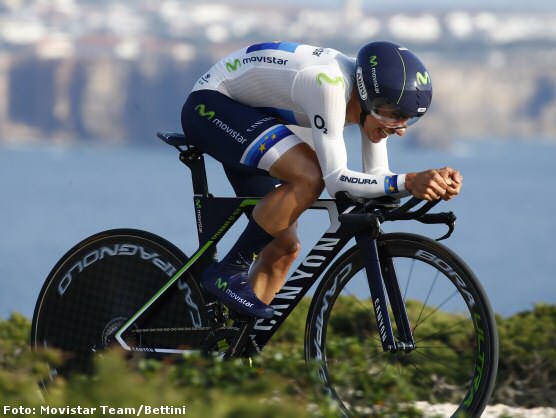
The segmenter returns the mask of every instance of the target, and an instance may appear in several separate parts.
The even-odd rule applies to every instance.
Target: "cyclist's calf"
[[[251,272],[253,289],[262,301],[268,304],[283,285],[287,272],[299,254],[301,247],[296,232],[297,222],[285,231],[279,234],[261,253],[257,258]]]

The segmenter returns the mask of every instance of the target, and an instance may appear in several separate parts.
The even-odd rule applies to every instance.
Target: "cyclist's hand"
[[[461,173],[457,170],[450,167],[444,167],[444,168],[437,170],[444,180],[448,187],[447,187],[445,195],[443,197],[444,200],[449,200],[459,194],[461,189],[463,179]]]
[[[448,188],[452,187],[447,184],[443,175],[441,175],[440,170],[431,169],[423,172],[415,173],[406,173],[405,185],[406,189],[416,198],[430,201],[439,199],[445,197]]]

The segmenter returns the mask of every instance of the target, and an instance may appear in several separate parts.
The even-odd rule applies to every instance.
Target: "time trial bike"
[[[63,366],[51,366],[51,378],[76,371],[89,372],[94,354],[110,346],[119,346],[131,353],[152,356],[197,352],[224,358],[249,357],[259,354],[313,285],[318,282],[310,303],[304,340],[305,359],[315,379],[318,393],[335,400],[343,416],[357,416],[374,407],[369,400],[369,382],[380,384],[394,378],[413,388],[419,401],[453,403],[452,417],[478,417],[485,408],[494,386],[498,361],[498,340],[494,316],[485,291],[467,264],[444,245],[424,236],[407,233],[383,233],[381,224],[388,221],[414,220],[427,224],[443,224],[449,227],[446,239],[453,232],[456,218],[453,213],[428,213],[437,202],[422,202],[413,198],[404,203],[390,199],[357,199],[344,194],[334,199],[319,199],[311,209],[328,211],[330,223],[326,231],[294,271],[271,303],[275,313],[270,319],[245,318],[229,310],[200,286],[200,273],[216,259],[216,245],[242,215],[253,209],[260,198],[244,197],[215,197],[209,193],[203,154],[184,135],[159,132],[158,137],[178,149],[180,160],[191,169],[199,248],[189,257],[164,238],[141,230],[117,229],[98,233],[82,241],[64,255],[48,276],[39,295],[33,316],[31,343],[34,348],[54,348],[69,353]],[[341,252],[353,237],[356,245]]]

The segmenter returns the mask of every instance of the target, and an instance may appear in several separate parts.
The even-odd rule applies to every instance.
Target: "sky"
[[[409,11],[415,11],[435,9],[440,10],[500,10],[511,11],[515,10],[524,12],[531,11],[556,11],[556,2],[552,0],[529,0],[525,1],[519,0],[467,0],[463,1],[443,0],[403,0],[369,1],[361,0],[363,7],[367,10],[386,10],[390,11],[398,9],[400,12]],[[346,1],[343,0],[304,0],[303,5],[311,7],[341,7]],[[264,3],[276,6],[276,0],[257,0],[255,3],[259,4]],[[298,0],[282,0],[282,4],[300,5]],[[250,1],[240,0],[246,4]]]

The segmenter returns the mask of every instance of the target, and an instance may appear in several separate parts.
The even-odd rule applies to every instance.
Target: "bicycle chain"
[[[136,329],[130,330],[129,333],[144,333],[165,332],[179,332],[202,331],[208,331],[213,327],[166,327],[164,328],[156,328]]]

